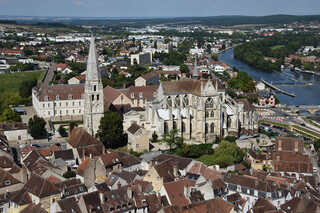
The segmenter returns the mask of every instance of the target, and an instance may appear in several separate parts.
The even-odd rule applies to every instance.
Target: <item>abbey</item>
[[[141,112],[135,111],[130,111],[124,115],[124,130],[129,127],[135,122],[146,129],[151,135],[154,131],[159,135],[174,129],[180,130],[179,133],[185,139],[192,139],[201,142],[212,142],[216,136],[220,136],[224,137],[230,135],[238,137],[242,135],[253,135],[258,133],[258,115],[250,103],[245,99],[238,99],[234,100],[226,94],[226,90],[219,80],[215,79],[197,80],[187,78],[183,78],[179,81],[161,82],[156,100],[146,103],[146,110]]]

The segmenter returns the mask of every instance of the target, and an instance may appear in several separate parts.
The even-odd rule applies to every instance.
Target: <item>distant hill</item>
[[[259,16],[222,16],[200,17],[162,17],[152,18],[148,17],[144,18],[107,18],[73,17],[30,17],[8,16],[0,16],[0,22],[13,21],[27,23],[33,22],[34,23],[59,23],[74,24],[115,25],[127,25],[142,26],[148,24],[170,24],[174,25],[179,24],[179,25],[196,24],[210,25],[221,26],[228,26],[248,24],[282,24],[296,22],[301,22],[320,21],[320,15],[308,15],[304,16],[290,15],[283,15],[279,15]]]

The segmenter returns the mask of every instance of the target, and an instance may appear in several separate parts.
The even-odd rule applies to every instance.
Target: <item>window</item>
[[[208,132],[208,123],[206,123],[205,126],[205,134],[209,133]]]
[[[175,121],[173,121],[173,129],[177,129],[177,125]]]
[[[214,111],[211,111],[210,116],[210,117],[214,117]]]
[[[72,106],[75,106],[75,102],[72,102]]]
[[[43,104],[43,108],[45,108],[45,104]]]
[[[72,95],[70,93],[68,96],[69,101],[70,100],[72,99]]]
[[[143,93],[141,91],[139,94],[140,99],[141,98],[143,98]]]
[[[94,91],[96,91],[96,85],[94,85]]]
[[[94,95],[92,95],[92,101],[94,101]]]
[[[61,105],[61,101],[59,104],[60,108],[62,104]]]
[[[185,124],[186,123],[182,122],[182,126],[181,130],[182,128],[182,133],[186,131],[185,128]]]
[[[73,114],[75,114],[75,110],[73,108]]]
[[[172,105],[172,98],[169,96],[167,99],[167,103],[170,108]]]
[[[99,95],[97,95],[97,101],[99,101]]]
[[[58,95],[56,95],[56,100],[60,100],[60,96]]]
[[[167,122],[164,122],[164,133],[167,133],[168,131],[168,126]]]
[[[214,133],[214,123],[211,123],[210,128],[210,133]]]
[[[207,111],[205,114],[206,119],[208,116],[209,118],[209,113]]]
[[[66,114],[68,114],[68,110],[66,110]]]
[[[44,100],[46,101],[50,100],[48,98],[48,96],[45,96]]]
[[[48,109],[50,107],[50,103],[48,103]]]
[[[81,109],[79,109],[79,113],[81,113]]]
[[[176,96],[175,101],[176,106],[179,107],[180,105],[180,97],[178,96]]]
[[[79,106],[81,106],[81,101],[79,101]]]
[[[62,110],[60,110],[60,116],[62,114]]]
[[[81,97],[82,100],[84,98],[84,94],[82,92]]]
[[[184,102],[185,106],[188,106],[189,104],[189,99],[187,95],[185,96],[184,97]]]
[[[48,115],[50,115],[50,111],[48,111]]]
[[[79,189],[82,193],[83,190],[84,192],[83,187],[79,187]]]
[[[136,148],[139,148],[139,144],[136,144]]]
[[[131,98],[134,98],[134,93],[131,93]]]
[[[173,200],[175,197],[173,194],[172,196]]]
[[[6,180],[5,183],[5,185],[10,185],[11,184],[10,180]]]
[[[66,102],[66,106],[68,106],[68,102]]]
[[[206,101],[206,108],[213,108],[213,100],[210,98],[209,97]]]

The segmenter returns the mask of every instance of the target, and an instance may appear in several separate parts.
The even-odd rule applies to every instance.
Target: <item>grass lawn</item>
[[[271,46],[271,50],[275,50],[286,46],[284,45],[276,45],[272,47]]]
[[[214,164],[213,160],[214,161],[213,155],[202,155],[202,156],[194,160],[199,161],[207,165],[208,166],[210,166]]]
[[[45,73],[45,69],[41,71],[24,72],[12,73],[8,73],[0,74],[0,91],[12,92],[17,93],[19,92],[19,87],[22,81],[24,80],[28,80],[36,78],[38,81],[42,80],[43,77]]]

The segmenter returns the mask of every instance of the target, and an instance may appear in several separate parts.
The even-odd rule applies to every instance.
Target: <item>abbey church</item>
[[[216,136],[224,137],[230,135],[238,137],[241,135],[251,135],[258,134],[258,115],[250,103],[245,99],[238,99],[234,100],[227,95],[224,87],[218,79],[204,80],[196,80],[187,78],[183,78],[179,81],[161,82],[157,97],[154,101],[147,103],[145,111],[130,111],[124,115],[124,129],[128,128],[135,122],[146,129],[151,134],[155,132],[160,135],[173,129],[178,129],[180,134],[185,139],[193,139],[199,142],[212,142]]]

